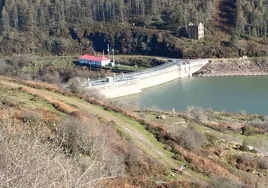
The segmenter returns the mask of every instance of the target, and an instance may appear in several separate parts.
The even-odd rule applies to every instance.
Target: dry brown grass
[[[223,176],[229,177],[238,181],[242,181],[239,178],[231,173],[226,169],[210,159],[204,158],[200,156],[181,147],[173,142],[173,138],[170,137],[164,127],[154,122],[145,120],[140,117],[130,109],[121,109],[121,108],[108,103],[105,101],[90,97],[84,96],[78,96],[84,99],[91,104],[103,106],[105,110],[109,110],[121,113],[132,119],[137,121],[145,126],[147,130],[154,133],[158,139],[163,137],[163,141],[167,143],[172,146],[174,150],[178,152],[188,161],[199,169],[206,174],[217,174]],[[58,110],[78,118],[83,121],[85,121],[89,118],[84,115],[76,108],[72,106],[68,105],[63,102],[56,100],[46,96],[36,90],[32,88],[26,87],[21,87],[22,91],[35,95],[44,99],[55,106]]]
[[[44,99],[49,103],[53,105],[56,109],[67,114],[70,114],[74,112],[75,111],[79,111],[78,109],[67,104],[66,104],[63,102],[50,98],[50,97],[43,94],[39,91],[35,89],[27,87],[21,87],[20,90],[24,92],[28,93],[32,95],[37,96]]]
[[[60,122],[61,119],[60,116],[55,113],[45,109],[41,109],[40,112],[41,117],[43,121],[48,122]]]
[[[173,148],[177,151],[188,161],[192,164],[194,165],[205,174],[216,174],[220,176],[223,176],[228,177],[237,181],[237,182],[241,182],[240,178],[236,176],[231,173],[226,169],[213,161],[207,158],[199,156],[196,154],[185,149],[178,145],[174,143],[173,144]]]
[[[23,83],[28,86],[33,87],[45,88],[46,89],[50,91],[59,92],[60,90],[60,88],[58,86],[51,84],[43,82],[33,81],[24,81]]]
[[[133,179],[126,179],[128,178],[123,179],[119,179],[111,181],[107,181],[106,187],[126,188],[145,188],[143,187],[150,188],[195,188],[193,187],[200,188],[207,188],[207,186],[199,182],[179,181],[157,181],[159,182],[151,180],[145,177],[136,177]]]
[[[19,80],[11,77],[0,75],[0,79],[1,79],[14,82],[22,84],[26,86],[27,86],[38,89],[46,89],[46,90],[55,92],[60,93],[66,95],[72,95],[71,93],[64,91],[58,86],[54,84],[50,84],[45,82],[36,81],[24,80]]]
[[[184,158],[188,160],[191,164],[196,165],[202,171],[206,174],[213,174],[213,173],[231,178],[241,182],[240,178],[236,176],[231,173],[226,169],[220,165],[213,161],[206,158],[200,156],[181,147],[176,144],[172,144],[173,148],[181,154],[182,154]],[[94,99],[94,100],[89,101],[92,103],[104,106],[106,110],[113,110],[113,111],[121,113],[132,119],[133,119],[146,126],[147,129],[151,132],[155,132],[156,136],[166,137],[164,139],[168,139],[167,133],[164,126],[161,125],[157,123],[151,121],[145,120],[140,117],[135,113],[129,109],[125,110],[118,108],[113,105],[110,105],[106,103],[100,102],[99,101]]]
[[[79,155],[79,153],[70,155],[64,150],[63,144],[68,141],[67,137],[61,137],[58,131],[54,139],[46,139],[51,138],[51,132],[47,133],[46,127],[41,121],[38,127],[25,126],[18,121],[15,116],[16,112],[12,112],[13,116],[6,115],[0,122],[0,144],[1,148],[0,155],[0,187],[82,187],[104,187],[103,180],[111,180],[124,176],[124,158],[122,154],[117,152],[107,139],[116,139],[117,141],[118,136],[108,137],[110,133],[98,125],[89,127],[78,121],[69,125],[77,127],[74,129],[70,129],[70,133],[77,132],[75,139],[69,138],[69,142],[72,146],[76,143],[77,147],[82,148],[86,147],[90,149],[90,155]],[[11,114],[7,110],[6,114]]]
[[[169,141],[174,139],[169,136],[168,136],[167,132],[164,126],[157,123],[151,121],[145,120],[140,117],[135,113],[130,111],[124,111],[121,109],[115,109],[116,111],[124,114],[128,117],[137,121],[142,124],[146,126],[147,130],[154,133],[158,138],[160,137],[164,138],[163,140],[171,145],[175,151],[179,152],[185,159],[198,168],[204,173],[207,174],[216,174],[221,176],[225,176],[235,180],[239,182],[241,182],[240,178],[234,175],[225,168],[213,161],[204,157],[202,157],[192,152],[191,152],[176,144],[173,141],[169,142]],[[108,106],[109,111],[110,110],[114,108],[113,106]]]

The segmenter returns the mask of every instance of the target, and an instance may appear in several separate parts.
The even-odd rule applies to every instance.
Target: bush
[[[33,122],[31,121],[37,122],[41,120],[41,115],[39,111],[28,110],[24,110],[26,111],[23,111],[22,115],[21,113],[20,116],[21,118],[24,123]]]
[[[257,161],[259,168],[264,169],[268,169],[268,158],[266,157],[261,157],[257,159]]]
[[[223,177],[217,176],[213,176],[211,181],[209,187],[214,188],[241,188],[244,186],[234,180],[230,178]]]
[[[126,160],[127,170],[128,174],[132,177],[151,176],[156,176],[160,174],[163,174],[168,173],[169,170],[161,163],[160,164],[157,160],[150,158],[144,154],[141,150],[137,149],[134,147],[130,147],[129,150],[130,150],[129,155],[126,156]]]
[[[188,127],[173,133],[172,134],[178,144],[186,149],[191,150],[195,152],[199,152],[201,148],[201,147],[207,140],[205,136],[197,131],[196,131],[194,127]]]
[[[77,77],[73,77],[75,78],[71,78],[69,81],[69,86],[68,86],[71,92],[76,94],[80,93],[78,92],[82,90],[80,89],[82,89],[80,85],[82,84],[79,82],[79,78]]]
[[[208,120],[208,118],[204,109],[200,107],[195,107],[189,106],[191,107],[187,107],[186,113],[187,117],[191,118],[192,119],[196,120],[202,123],[206,123]]]
[[[97,119],[93,118],[89,118],[84,120],[83,122],[75,118],[71,118],[65,121],[64,121],[59,130],[60,136],[60,140],[66,151],[68,153],[72,155],[81,154],[89,156],[95,159],[101,160],[100,158],[105,161],[110,161],[112,157],[115,159],[114,162],[119,159],[123,159],[122,153],[121,153],[115,149],[120,149],[124,150],[124,148],[118,148],[121,141],[115,130],[106,126],[106,125],[100,123]],[[120,164],[120,160],[119,160],[118,165]]]
[[[249,124],[250,126],[254,126],[254,127],[262,129],[266,131],[268,131],[268,119],[266,118],[262,119],[264,120],[258,119],[256,119],[250,122]]]
[[[101,186],[101,180],[108,179],[114,177],[121,176],[123,173],[121,166],[114,166],[112,165],[117,164],[118,158],[114,156],[108,156],[111,157],[110,161],[104,160],[102,158],[109,158],[103,153],[102,157],[95,159],[88,156],[79,155],[70,157],[66,156],[65,152],[62,151],[61,145],[56,145],[48,141],[42,133],[42,130],[38,130],[37,132],[27,131],[14,132],[13,125],[2,124],[0,131],[0,180],[0,187],[61,187],[79,187],[83,188],[90,187],[97,187]]]
[[[253,169],[255,165],[254,156],[250,154],[240,154],[242,155],[237,156],[236,162],[237,164],[237,168],[243,170],[248,171],[252,170],[252,167]]]

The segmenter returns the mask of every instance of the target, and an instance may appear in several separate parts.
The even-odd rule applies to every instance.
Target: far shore
[[[208,73],[204,74],[192,75],[195,77],[212,77],[227,76],[267,76],[268,74],[268,72],[227,72],[223,73]]]

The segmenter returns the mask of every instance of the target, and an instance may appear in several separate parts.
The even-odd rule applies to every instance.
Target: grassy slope
[[[26,105],[32,108],[39,107],[46,107],[53,111],[58,113],[51,105],[40,99],[41,98],[45,99],[47,97],[53,100],[61,101],[62,103],[70,105],[84,113],[98,117],[108,122],[110,121],[114,122],[115,126],[122,136],[130,141],[148,155],[166,166],[171,172],[171,168],[177,168],[182,162],[182,161],[173,159],[174,154],[166,149],[164,144],[158,141],[154,136],[154,135],[147,131],[144,126],[122,114],[105,110],[100,106],[93,105],[80,98],[67,96],[47,90],[30,88],[18,83],[0,79],[1,88],[5,87],[11,89],[7,89],[2,94],[9,99],[23,102]],[[256,134],[248,136],[240,134],[238,131],[229,130],[227,126],[231,126],[235,129],[241,125],[251,121],[253,117],[241,114],[227,114],[219,112],[210,112],[207,114],[209,118],[209,122],[207,125],[190,120],[183,115],[175,116],[170,114],[166,114],[167,119],[163,120],[154,118],[159,114],[156,112],[140,112],[144,119],[159,123],[167,127],[167,129],[173,125],[179,124],[183,127],[194,126],[196,130],[203,134],[208,134],[216,139],[213,145],[204,148],[207,153],[206,159],[211,159],[216,161],[227,169],[234,175],[246,173],[235,168],[234,164],[228,163],[228,158],[246,154],[245,152],[233,148],[230,144],[234,142],[240,145],[245,141],[247,145],[251,145],[257,148],[259,146],[265,146],[261,143],[266,143],[267,138],[267,134]],[[176,180],[194,178],[202,180],[208,180],[207,176],[201,173],[198,173],[187,168],[183,176],[174,175]],[[29,94],[28,90],[15,90],[23,86],[39,96],[37,97]],[[223,152],[223,157],[213,153],[218,151]],[[32,98],[40,100],[36,104],[32,102]],[[173,178],[169,174],[168,175],[172,180]],[[183,160],[184,165],[187,162]],[[248,175],[252,176],[249,171]],[[6,91],[7,95],[4,95]]]
[[[157,141],[157,139],[140,124],[137,122],[126,117],[126,116],[112,112],[106,111],[101,107],[90,104],[85,101],[75,97],[71,97],[62,95],[51,91],[43,90],[33,89],[34,91],[43,95],[63,102],[70,105],[74,106],[82,111],[95,116],[100,117],[107,121],[111,121],[115,122],[117,129],[121,131],[127,137],[137,146],[143,151],[155,159],[159,162],[163,164],[169,169],[173,168],[177,168],[181,163],[181,162],[172,158],[172,153],[166,150],[165,151],[165,146],[161,143]],[[178,176],[175,178],[198,177],[202,179],[206,178],[201,174],[199,174],[188,169],[183,176]],[[24,85],[2,80],[0,80],[1,85],[12,88],[18,88]],[[22,95],[29,95],[23,93]]]
[[[41,118],[48,123],[56,123],[62,119],[66,118],[67,116],[66,114],[59,111],[51,104],[48,103],[44,100],[40,98],[27,93],[24,93],[19,90],[14,88],[13,86],[12,90],[9,85],[8,87],[1,84],[0,91],[0,99],[2,103],[6,103],[5,106],[8,107],[12,107],[18,111],[12,115],[20,116],[24,114],[24,113],[28,113],[29,114],[25,116],[33,116],[40,115]],[[39,118],[37,117],[32,117],[37,119]],[[11,115],[13,114],[8,114]]]

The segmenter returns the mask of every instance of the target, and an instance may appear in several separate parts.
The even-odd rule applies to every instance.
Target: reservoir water
[[[242,110],[252,114],[259,114],[268,115],[268,76],[233,76],[229,77],[199,77],[183,78],[164,84],[143,90],[142,93],[134,95],[122,97],[115,100],[122,100],[129,103],[133,102],[138,104],[141,107],[147,108],[156,107],[161,109],[171,111],[173,107],[176,110],[183,110],[190,106],[202,107],[206,109],[211,108],[218,111],[238,112]]]

